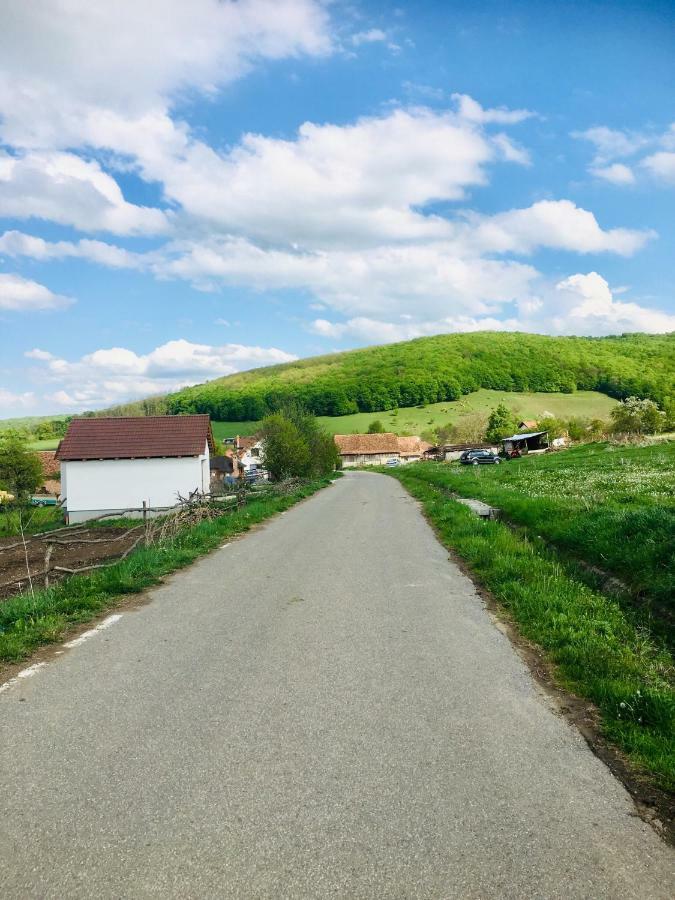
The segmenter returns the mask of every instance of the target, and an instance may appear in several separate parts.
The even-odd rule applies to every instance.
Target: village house
[[[423,459],[433,446],[417,436],[401,437],[393,433],[376,433],[374,434],[357,434],[335,435],[334,439],[344,468],[368,465],[382,465],[405,464]]]
[[[357,434],[335,435],[334,439],[341,459],[343,468],[347,468],[366,465],[385,465],[392,460],[400,463],[400,453],[397,434],[392,433],[377,433],[373,434]]]
[[[422,439],[418,436],[398,436],[398,444],[401,462],[406,463],[415,462],[426,458],[430,458],[430,452],[433,448],[432,444]]]
[[[507,456],[522,455],[530,453],[541,453],[549,448],[548,431],[539,431],[537,432],[517,434],[504,438],[502,442],[504,452]]]
[[[112,418],[84,418],[72,420],[56,454],[61,466],[61,498],[70,523],[77,523],[107,513],[124,512],[131,517],[141,515],[144,507],[154,514],[170,508],[193,493],[208,494],[210,489],[210,455],[216,450],[208,415],[182,416],[120,417]]]

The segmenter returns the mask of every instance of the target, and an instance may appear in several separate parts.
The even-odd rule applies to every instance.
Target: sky
[[[246,369],[339,350],[446,332],[501,330],[587,335],[675,332],[675,0],[582,0],[418,0],[414,3],[300,0],[0,0],[0,417],[76,412],[104,407]]]

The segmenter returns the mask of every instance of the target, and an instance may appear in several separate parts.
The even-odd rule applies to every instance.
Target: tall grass
[[[450,497],[441,485],[432,483],[430,466],[420,465],[389,471],[419,500],[446,545],[456,550],[514,619],[523,635],[543,648],[554,667],[557,678],[565,687],[596,704],[601,713],[604,734],[624,751],[635,765],[651,773],[662,788],[675,790],[675,699],[673,662],[668,652],[656,644],[647,632],[635,627],[615,600],[570,577],[569,571],[552,554],[499,522],[482,520]]]
[[[328,484],[330,479],[325,478],[296,487],[289,493],[257,497],[253,495],[249,503],[241,509],[184,530],[166,543],[136,550],[127,559],[89,574],[71,577],[46,590],[36,591],[34,596],[22,594],[0,604],[0,661],[19,661],[42,644],[60,640],[72,625],[86,621],[112,606],[126,595],[138,593],[157,582],[165,575],[187,565],[220,544],[223,539],[243,532],[269,517],[288,508]]]

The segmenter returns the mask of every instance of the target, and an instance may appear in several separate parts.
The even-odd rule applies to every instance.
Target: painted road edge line
[[[47,663],[45,662],[40,662],[32,665],[21,671],[15,676],[0,686],[0,693],[4,692],[17,684],[19,680],[31,677],[37,673],[42,668],[46,667]]]
[[[93,629],[88,630],[76,638],[63,644],[62,647],[71,649],[80,645],[91,637],[100,632],[105,630],[116,623],[122,618],[122,614],[113,614],[109,616]],[[20,680],[31,677],[43,668],[47,666],[47,662],[42,661],[34,664],[19,672],[13,677],[6,682],[0,685],[0,694],[1,694],[18,684]],[[55,651],[58,655],[63,651]]]
[[[80,645],[96,634],[108,628],[117,622],[122,618],[122,614],[114,614],[109,616],[94,628],[83,633],[76,638],[68,642],[64,643],[63,647],[70,649]]]

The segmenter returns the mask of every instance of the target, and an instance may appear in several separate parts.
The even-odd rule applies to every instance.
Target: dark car
[[[459,462],[465,465],[494,464],[500,464],[501,458],[489,450],[481,449],[463,451]]]

